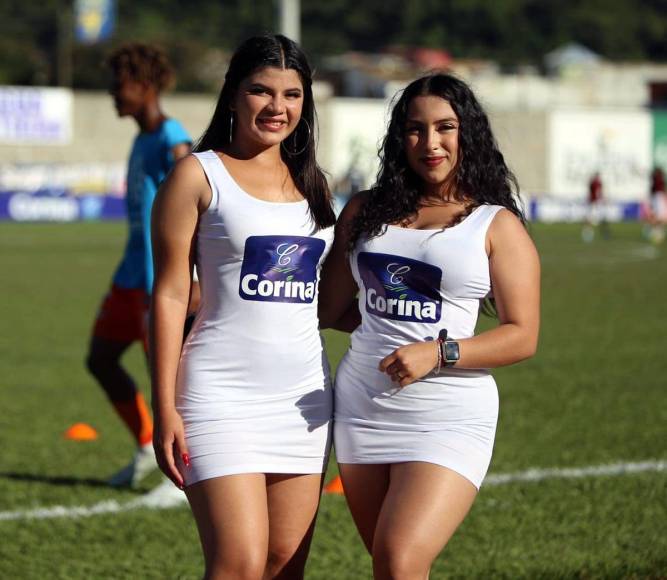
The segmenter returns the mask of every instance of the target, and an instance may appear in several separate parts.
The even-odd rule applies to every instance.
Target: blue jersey
[[[180,123],[174,119],[166,119],[155,132],[142,132],[136,137],[130,154],[127,178],[126,206],[129,225],[129,235],[123,258],[113,278],[113,283],[121,288],[136,289],[145,289],[150,295],[153,282],[153,269],[150,224],[151,209],[157,190],[174,163],[172,148],[183,143],[190,143],[191,139]]]

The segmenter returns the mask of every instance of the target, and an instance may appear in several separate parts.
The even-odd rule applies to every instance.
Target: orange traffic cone
[[[85,423],[75,423],[64,432],[63,436],[67,439],[81,441],[94,440],[98,438],[98,432],[92,427]]]
[[[342,481],[339,475],[334,478],[327,484],[325,485],[324,489],[324,493],[340,495],[344,495],[344,491]]]

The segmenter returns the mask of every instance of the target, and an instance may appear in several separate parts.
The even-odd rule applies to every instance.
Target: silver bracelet
[[[437,367],[436,374],[439,374],[441,369],[443,359],[442,350],[442,342],[440,338],[436,339],[437,345],[436,343],[437,349]]]

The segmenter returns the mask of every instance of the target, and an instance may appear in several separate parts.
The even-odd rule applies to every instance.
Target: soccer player
[[[165,116],[159,100],[161,93],[173,84],[174,74],[166,55],[158,48],[145,44],[135,43],[123,46],[112,53],[107,61],[111,74],[110,92],[119,117],[132,117],[140,129],[132,146],[128,165],[126,198],[129,234],[123,257],[113,277],[112,286],[103,301],[95,321],[86,361],[87,367],[105,391],[112,405],[135,439],[137,450],[131,462],[110,478],[109,484],[115,486],[134,486],[157,466],[152,445],[153,422],[145,400],[132,378],[120,364],[121,356],[134,341],[141,341],[147,353],[147,314],[153,282],[153,269],[150,233],[150,218],[153,201],[158,187],[176,160],[190,153],[191,139],[179,121]]]
[[[666,192],[664,172],[660,167],[656,166],[651,173],[649,216],[649,238],[652,242],[657,244],[662,243],[665,237],[664,226],[667,219],[667,211]]]
[[[595,236],[595,229],[599,226],[601,233],[604,238],[608,238],[610,234],[609,226],[605,214],[603,184],[600,173],[596,171],[592,176],[588,184],[587,213],[585,222],[581,233],[583,241],[587,243],[592,242]]]

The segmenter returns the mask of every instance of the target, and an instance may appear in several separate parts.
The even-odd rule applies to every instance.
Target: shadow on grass
[[[55,476],[49,476],[26,473],[5,472],[7,473],[0,472],[0,478],[2,478],[16,481],[44,483],[56,486],[84,486],[101,488],[105,488],[111,490],[117,489],[124,492],[131,491],[141,493],[145,491],[144,489],[120,488],[114,488],[110,486],[105,479],[83,478]]]

